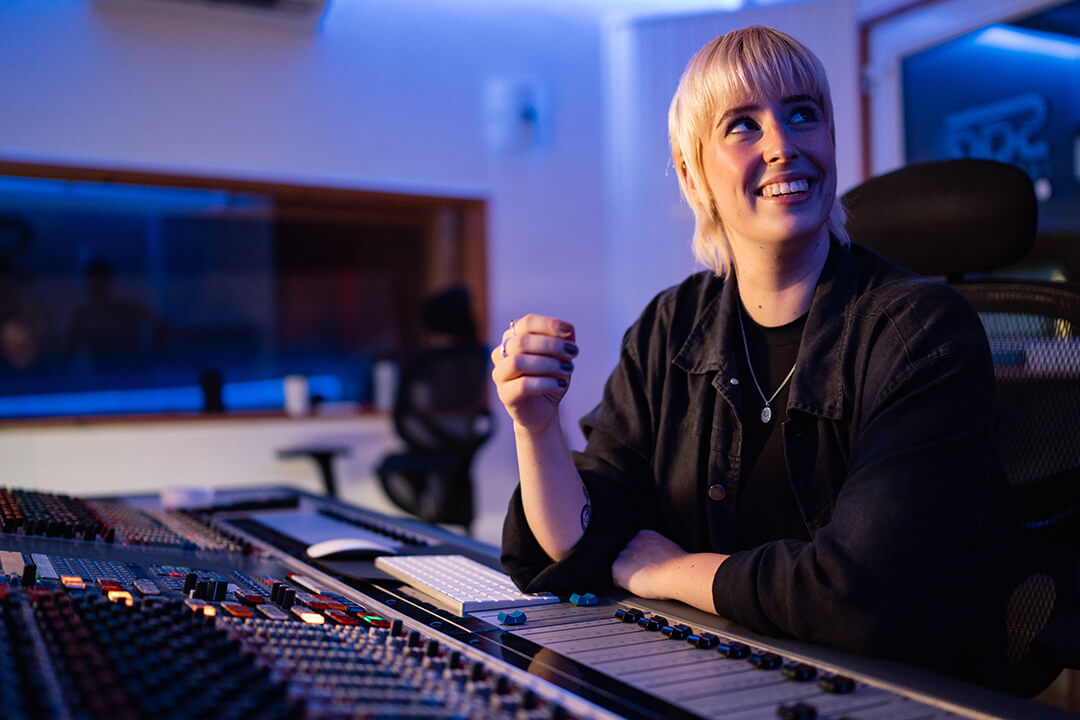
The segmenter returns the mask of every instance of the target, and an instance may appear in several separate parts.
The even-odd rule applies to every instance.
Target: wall
[[[582,351],[562,413],[573,446],[582,444],[575,420],[594,404],[617,352],[618,337],[646,298],[690,270],[688,211],[668,196],[648,234],[625,244],[624,225],[608,224],[609,214],[621,208],[608,193],[614,169],[605,158],[634,148],[611,146],[608,100],[614,97],[604,77],[633,81],[611,66],[610,32],[597,14],[535,5],[432,0],[396,4],[332,0],[319,28],[281,25],[203,8],[175,7],[149,2],[140,7],[114,0],[5,0],[0,6],[0,158],[484,198],[488,201],[490,343],[496,343],[510,318],[534,311],[574,321]],[[207,453],[216,460],[191,466],[202,483],[231,483],[300,479],[298,474],[266,459],[283,437],[227,441],[211,428],[185,433],[120,426],[22,434],[0,431],[4,484],[111,489],[160,486],[183,463]],[[495,541],[516,474],[511,433],[502,413],[496,436],[478,459],[479,536]],[[780,18],[791,9],[843,38],[829,64],[853,75],[854,55],[843,57],[856,20],[848,2],[830,2],[774,9],[769,17]],[[540,112],[535,133],[506,120],[504,98],[530,94]],[[691,49],[684,43],[638,49],[662,55],[662,68],[682,67]],[[358,456],[344,470],[345,484],[370,485],[369,466]],[[643,185],[617,202],[656,202],[653,190]],[[722,25],[744,24],[742,13],[725,16]],[[839,109],[853,127],[855,106]]]

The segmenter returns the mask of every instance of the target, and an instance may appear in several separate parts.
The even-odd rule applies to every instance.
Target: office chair
[[[999,452],[1020,521],[1037,548],[1031,572],[1018,583],[1006,610],[1014,692],[1031,696],[1050,683],[1062,667],[1080,668],[1080,613],[1076,598],[1080,581],[1080,294],[1080,284],[1005,278],[993,274],[1022,260],[1034,245],[1038,208],[1031,181],[1020,168],[993,161],[967,158],[913,165],[868,180],[843,196],[851,238],[917,273],[942,277],[969,301],[984,323],[991,348],[999,407]]]
[[[472,463],[476,452],[490,437],[494,428],[493,417],[487,405],[487,388],[489,381],[489,351],[477,341],[467,291],[463,288],[452,288],[426,299],[421,308],[424,323],[431,331],[450,338],[450,345],[423,350],[406,363],[402,370],[393,410],[394,427],[407,449],[384,457],[376,468],[376,475],[389,498],[402,509],[430,523],[461,525],[469,533],[474,517]]]

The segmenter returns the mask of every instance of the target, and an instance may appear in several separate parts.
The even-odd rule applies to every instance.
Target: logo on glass
[[[1035,179],[1051,175],[1049,142],[1042,135],[1047,125],[1049,110],[1047,100],[1038,94],[1026,93],[948,114],[944,117],[946,150],[950,157],[971,157],[991,159],[1018,165]]]

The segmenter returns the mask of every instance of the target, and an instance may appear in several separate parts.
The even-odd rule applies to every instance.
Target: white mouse
[[[344,537],[322,541],[311,545],[307,548],[306,552],[309,557],[315,559],[371,559],[380,555],[394,554],[394,550],[390,547],[365,538],[353,537]]]

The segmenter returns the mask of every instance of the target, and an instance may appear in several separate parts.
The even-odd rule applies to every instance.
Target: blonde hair
[[[693,251],[697,260],[720,276],[728,276],[731,263],[731,251],[722,220],[713,201],[706,208],[688,185],[687,175],[697,188],[708,188],[703,168],[703,148],[717,117],[734,99],[757,95],[776,97],[807,94],[814,98],[823,110],[830,134],[835,141],[834,113],[826,73],[819,59],[797,40],[777,30],[761,26],[750,26],[719,36],[700,49],[688,63],[670,106],[668,118],[672,156],[681,188],[695,215]],[[846,245],[851,243],[844,227],[846,215],[837,196],[827,222],[829,232]]]

